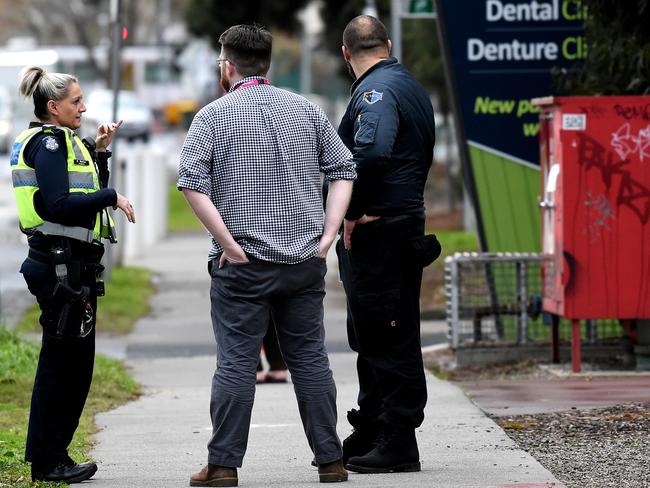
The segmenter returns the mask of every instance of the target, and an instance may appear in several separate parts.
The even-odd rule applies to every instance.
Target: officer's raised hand
[[[114,123],[104,123],[99,126],[97,132],[97,136],[95,140],[96,144],[96,151],[105,151],[112,139],[116,132],[122,124],[123,120],[119,121]]]

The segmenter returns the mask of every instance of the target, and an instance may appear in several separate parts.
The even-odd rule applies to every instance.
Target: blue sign
[[[438,0],[437,9],[440,22],[444,22],[447,47],[468,145],[499,154],[526,165],[538,166],[538,108],[529,103],[532,98],[550,95],[555,92],[551,77],[551,69],[567,67],[587,56],[587,46],[582,27],[587,15],[586,0],[530,0],[526,1],[500,0]]]

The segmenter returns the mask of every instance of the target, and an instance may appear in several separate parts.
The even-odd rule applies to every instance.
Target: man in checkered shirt
[[[342,450],[336,431],[336,390],[324,344],[323,311],[325,258],[341,224],[349,202],[356,173],[351,154],[319,108],[302,97],[271,86],[265,76],[270,66],[272,38],[268,31],[258,26],[241,25],[228,28],[219,39],[221,82],[228,94],[203,108],[194,119],[182,148],[178,184],[194,211],[213,237],[210,254],[212,319],[218,350],[218,365],[212,382],[211,414],[214,431],[208,445],[208,465],[191,477],[190,486],[237,486],[237,473],[246,449],[260,347],[273,311],[283,355],[291,373],[303,425],[323,482],[348,480],[341,460]],[[320,172],[329,180],[329,191],[324,214],[321,190]]]

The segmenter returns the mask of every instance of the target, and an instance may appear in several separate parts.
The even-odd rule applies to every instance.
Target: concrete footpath
[[[98,461],[99,471],[91,482],[94,487],[167,487],[188,486],[189,475],[202,467],[207,457],[206,444],[210,435],[209,400],[211,377],[215,366],[214,341],[209,318],[209,281],[205,259],[209,243],[206,235],[177,235],[165,240],[146,256],[131,264],[148,267],[156,272],[156,288],[152,313],[139,321],[134,332],[124,339],[99,339],[97,351],[125,359],[145,391],[140,399],[96,417],[100,430],[92,456]],[[527,453],[519,449],[495,423],[484,415],[458,387],[427,374],[429,397],[425,421],[417,433],[423,472],[380,475],[350,474],[350,485],[362,487],[493,487],[506,488],[559,487],[564,486]],[[317,470],[309,465],[312,458],[300,423],[292,386],[288,384],[264,384],[257,387],[247,454],[239,474],[239,485],[249,487],[288,487],[311,486],[318,482]],[[327,280],[326,319],[327,343],[338,391],[339,433],[342,439],[351,432],[344,413],[356,405],[357,386],[354,354],[345,348],[344,299],[333,261]]]

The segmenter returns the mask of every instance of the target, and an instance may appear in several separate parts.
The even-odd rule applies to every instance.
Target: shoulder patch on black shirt
[[[379,92],[373,89],[372,91],[368,92],[364,92],[362,97],[365,102],[371,105],[380,101],[383,99],[383,92]]]
[[[55,137],[51,136],[48,136],[43,139],[43,143],[46,149],[51,152],[56,152],[59,148],[59,143]]]

